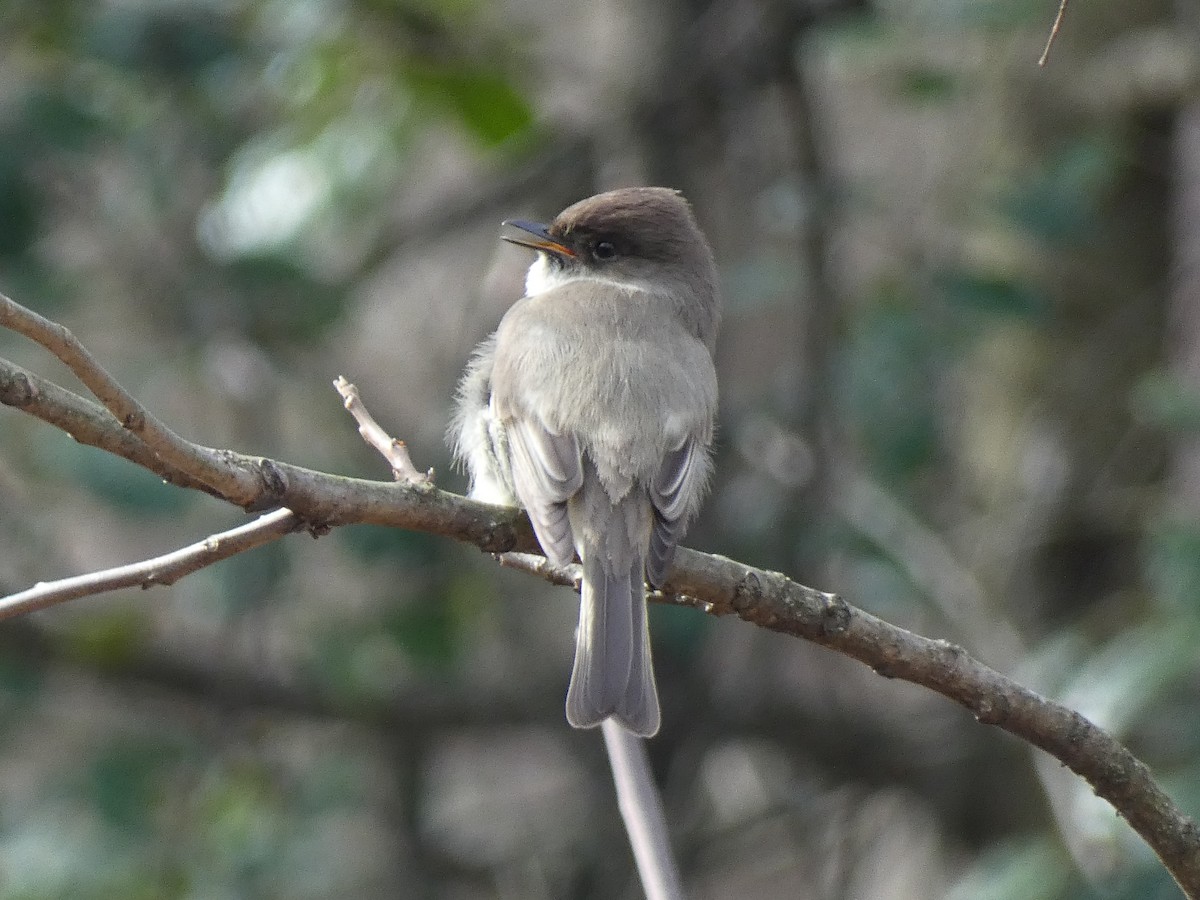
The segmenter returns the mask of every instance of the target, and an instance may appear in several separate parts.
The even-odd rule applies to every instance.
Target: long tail
[[[576,639],[576,654],[566,704],[567,721],[576,728],[594,727],[610,716],[633,733],[647,737],[656,733],[660,724],[660,712],[652,664],[643,579],[644,563],[639,553],[622,554],[627,564],[614,568],[607,554],[596,548],[584,547],[582,553],[583,577],[580,618]]]

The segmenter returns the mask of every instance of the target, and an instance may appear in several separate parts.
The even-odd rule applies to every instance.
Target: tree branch
[[[980,722],[998,727],[1046,751],[1082,777],[1128,821],[1158,855],[1188,896],[1200,900],[1200,830],[1157,785],[1148,768],[1111,736],[1075,711],[1042,697],[970,657],[961,647],[914,634],[853,607],[837,596],[801,585],[780,574],[753,568],[726,558],[681,548],[663,591],[651,599],[697,608],[713,615],[735,615],[752,624],[812,641],[863,662],[885,677],[903,679],[932,689],[970,710]],[[527,519],[519,511],[481,504],[440,490],[429,484],[377,482],[335,476],[273,461],[194,445],[165,428],[110,377],[68,331],[0,295],[0,324],[33,338],[69,365],[108,411],[0,359],[0,403],[24,410],[87,443],[115,453],[181,485],[199,486],[245,508],[288,507],[296,520],[280,509],[271,527],[291,529],[297,522],[320,527],[354,523],[372,523],[429,532],[473,544],[486,552],[537,551]],[[266,540],[278,536],[259,520],[248,532]],[[556,570],[545,573],[561,582],[572,574]]]
[[[0,326],[21,334],[46,348],[68,367],[126,430],[143,441],[152,452],[168,465],[186,472],[233,502],[249,507],[257,493],[254,472],[243,467],[229,465],[219,451],[186,441],[165,426],[124,389],[91,355],[67,328],[17,304],[5,295],[0,294]]]
[[[172,552],[141,562],[50,582],[40,583],[24,591],[0,599],[0,621],[71,600],[134,586],[146,589],[156,585],[169,585],[188,574],[279,538],[296,530],[300,523],[290,510],[278,509],[250,522]]]

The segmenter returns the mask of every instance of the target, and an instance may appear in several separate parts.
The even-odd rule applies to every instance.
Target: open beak
[[[572,257],[576,255],[574,251],[550,235],[547,225],[521,220],[507,220],[501,224],[509,233],[502,233],[501,238],[507,242],[544,252],[552,253],[561,256]]]

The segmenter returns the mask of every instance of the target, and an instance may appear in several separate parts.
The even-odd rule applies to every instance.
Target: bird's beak
[[[508,220],[502,223],[508,233],[502,233],[501,238],[510,243],[561,256],[574,257],[576,253],[550,234],[546,225],[522,220]]]

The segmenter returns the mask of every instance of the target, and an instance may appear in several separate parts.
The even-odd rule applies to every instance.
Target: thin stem
[[[394,438],[381,427],[362,401],[357,387],[340,375],[333,383],[343,401],[343,405],[356,421],[360,435],[366,443],[382,455],[391,467],[395,480],[417,484],[432,483],[435,473],[432,468],[423,473],[416,469],[404,441]]]
[[[155,585],[169,585],[186,575],[230,557],[270,542],[294,531],[299,526],[295,515],[288,509],[279,509],[263,515],[254,521],[215,535],[172,552],[140,562],[87,574],[38,584],[26,590],[0,599],[0,621],[71,600],[135,586],[145,589]]]
[[[660,795],[654,782],[643,740],[624,729],[612,719],[605,719],[601,726],[614,779],[619,807],[624,821],[647,900],[683,900],[682,882],[671,847]]]
[[[1060,4],[1042,54],[1038,61],[1039,67],[1046,67],[1051,49],[1058,36],[1065,14],[1068,3],[1068,0],[1060,0]]]

